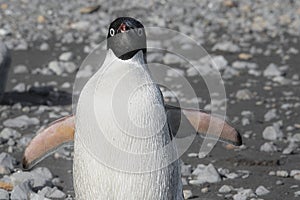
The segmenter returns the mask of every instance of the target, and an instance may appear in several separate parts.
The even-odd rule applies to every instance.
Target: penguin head
[[[107,37],[107,49],[111,49],[117,57],[123,60],[127,60],[133,57],[138,51],[142,50],[145,57],[146,51],[146,36],[144,26],[138,21],[133,18],[127,17],[121,17],[116,19],[110,24]]]

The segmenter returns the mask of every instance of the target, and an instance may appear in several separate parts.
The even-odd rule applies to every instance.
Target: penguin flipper
[[[201,136],[222,141],[223,142],[232,144],[236,146],[242,145],[242,138],[238,130],[233,127],[227,122],[224,120],[214,116],[204,111],[192,109],[184,109],[169,105],[165,105],[168,121],[169,126],[174,137],[185,137],[189,134],[197,132]]]
[[[29,169],[45,158],[53,153],[60,148],[68,145],[74,141],[75,125],[75,115],[64,117],[51,123],[48,127],[39,131],[26,148],[23,157],[22,164],[24,169]]]

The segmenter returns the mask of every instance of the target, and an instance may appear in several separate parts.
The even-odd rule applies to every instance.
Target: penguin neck
[[[132,58],[124,60],[117,57],[111,49],[109,49],[107,53],[105,61],[104,61],[103,65],[105,69],[110,67],[114,62],[123,63],[124,65],[133,64],[140,64],[137,66],[140,66],[148,71],[149,71],[148,68],[146,58],[146,54],[143,50],[139,50]]]

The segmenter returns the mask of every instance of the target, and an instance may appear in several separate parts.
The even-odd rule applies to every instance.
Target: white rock
[[[265,152],[274,152],[278,151],[277,147],[271,142],[267,142],[265,143],[260,147],[260,151]]]
[[[208,183],[213,183],[220,182],[221,180],[221,178],[219,174],[215,168],[212,164],[210,164],[206,166],[204,165],[198,165],[196,169],[194,170],[192,174],[196,176],[197,176],[195,180],[191,180],[190,183],[190,184],[199,185],[207,182]]]
[[[288,147],[283,150],[283,154],[287,154],[285,155],[291,154],[298,148],[298,144],[297,144],[294,142],[290,142],[288,146]]]
[[[17,185],[28,180],[32,180],[32,183],[33,187],[43,187],[47,185],[51,185],[51,181],[52,177],[53,177],[51,173],[48,169],[43,167],[39,167],[30,172],[17,172],[11,175],[10,178],[10,179],[14,185]]]
[[[31,118],[26,115],[22,115],[15,118],[11,119],[9,119],[5,120],[3,123],[4,126],[14,128],[26,128],[32,125],[38,125],[40,123],[39,119],[35,118]]]
[[[148,63],[152,63],[155,62],[160,63],[163,59],[162,54],[158,53],[151,53],[147,54],[147,59]],[[148,43],[147,44],[148,46]]]
[[[9,138],[15,139],[21,137],[21,134],[17,131],[13,129],[9,128],[4,128],[0,133],[0,137],[6,140],[11,139]]]
[[[193,195],[191,190],[183,190],[183,193],[184,199],[188,199],[192,197]]]
[[[264,116],[264,120],[267,122],[272,120],[273,119],[277,118],[276,109],[272,109],[268,111]]]
[[[240,89],[242,90],[238,90],[236,94],[236,98],[240,100],[250,100],[252,97],[253,96],[250,90],[248,89]]]
[[[294,196],[296,197],[300,197],[300,191],[296,191],[295,193],[294,191]]]
[[[259,186],[255,191],[255,192],[258,196],[262,196],[267,194],[271,192],[263,186]]]
[[[59,57],[59,60],[64,61],[68,61],[72,60],[74,56],[72,52],[66,52],[62,53]]]
[[[59,76],[62,75],[63,71],[64,73],[64,68],[62,67],[60,62],[56,61],[52,61],[48,64],[48,68],[57,75]]]
[[[236,200],[247,200],[247,198],[254,197],[255,197],[255,195],[252,190],[253,189],[242,189],[238,191],[238,193],[233,196],[233,199]]]
[[[2,29],[1,27],[0,31],[0,35],[2,36],[6,36],[12,33],[11,32],[11,31],[6,29]]]
[[[9,199],[9,194],[6,190],[0,189],[0,199],[4,200]]]
[[[234,76],[238,76],[239,74],[239,72],[233,68],[232,68],[228,66],[229,67],[226,67],[223,73],[222,77],[225,79],[230,79],[234,77]]]
[[[222,70],[225,69],[228,64],[228,62],[223,56],[219,55],[220,56],[214,56],[212,59],[213,67],[218,70]]]
[[[258,68],[258,65],[256,63],[241,61],[236,61],[232,63],[232,67],[238,69],[246,69],[246,68],[250,69],[254,69]]]
[[[263,74],[265,77],[269,77],[280,76],[282,74],[280,70],[278,69],[277,65],[276,65],[272,63],[269,65],[268,66],[264,71]]]
[[[276,181],[276,185],[283,185],[284,183],[282,181],[278,180]]]
[[[300,181],[300,174],[296,174],[295,176],[294,174],[294,179]]]
[[[290,175],[292,177],[298,174],[300,174],[300,170],[291,170]]]
[[[88,21],[81,21],[71,24],[71,28],[74,29],[81,30],[85,30],[89,28],[90,26],[90,22]]]
[[[209,188],[207,187],[205,187],[201,189],[202,194],[203,193],[207,193],[209,190]]]
[[[273,126],[269,126],[265,128],[262,134],[263,138],[267,140],[273,140],[273,141],[277,139],[278,138],[282,137],[282,133],[275,127]]]
[[[0,155],[0,165],[6,167],[11,170],[15,169],[14,168],[15,163],[16,165],[16,159],[7,153],[3,152]]]
[[[184,72],[183,70],[179,69],[171,68],[173,69],[168,69],[167,72],[167,76],[172,77],[183,77],[185,73]]]
[[[230,193],[233,189],[233,187],[232,186],[224,185],[217,191],[220,193]]]
[[[65,71],[69,73],[74,73],[76,71],[77,67],[73,62],[67,62],[59,64],[62,66],[64,70],[62,71]]]
[[[47,198],[42,195],[37,194],[35,193],[31,193],[30,196],[30,200],[51,200]]]
[[[178,56],[174,54],[168,53],[164,56],[163,61],[164,63],[168,65],[171,64],[177,64],[182,62],[183,60]]]
[[[52,179],[52,184],[57,187],[63,187],[64,186],[64,182],[58,177],[56,177]]]
[[[71,84],[68,82],[66,82],[62,84],[61,87],[62,88],[66,89],[71,87]]]
[[[0,174],[3,175],[7,175],[11,173],[11,171],[8,167],[1,165],[0,166]]]
[[[212,71],[212,67],[211,69],[210,65],[206,64],[201,64],[200,62],[200,64],[196,61],[191,61],[192,66],[191,67],[187,69],[186,74],[187,72],[187,76],[191,77],[196,76],[205,76],[211,73]]]
[[[18,65],[14,67],[14,73],[17,74],[24,74],[29,72],[28,68],[24,65]]]
[[[281,177],[288,177],[289,173],[287,171],[283,170],[280,170],[276,171],[276,176]]]
[[[37,175],[41,177],[43,177],[48,180],[50,180],[54,177],[53,176],[49,169],[45,167],[38,167],[31,171],[31,173],[35,173]]]
[[[225,42],[218,43],[213,46],[212,50],[215,51],[217,50],[231,52],[236,52],[240,51],[240,48],[236,45],[229,41],[225,41]]]
[[[276,175],[276,172],[275,171],[271,171],[270,170],[269,175],[272,176]]]
[[[11,193],[11,199],[18,199],[16,200],[28,199],[28,195],[29,197],[31,193],[33,193],[31,185],[31,183],[28,179],[28,181],[23,182],[15,186]]]
[[[190,165],[183,165],[185,164],[181,165],[181,175],[184,176],[190,176],[192,172],[192,166]]]
[[[64,198],[66,197],[65,193],[56,188],[57,187],[52,188],[47,186],[48,187],[45,187],[40,191],[37,193],[51,199],[59,199]]]
[[[239,175],[235,173],[232,172],[232,173],[225,174],[226,177],[230,179],[234,179],[239,177]]]
[[[49,45],[48,44],[44,42],[44,44],[43,42],[40,46],[40,50],[42,51],[45,51],[49,49]]]
[[[296,142],[300,142],[300,133],[297,133],[293,135],[292,139]]]
[[[24,83],[20,83],[16,85],[12,90],[18,92],[25,92],[26,90],[26,85]]]

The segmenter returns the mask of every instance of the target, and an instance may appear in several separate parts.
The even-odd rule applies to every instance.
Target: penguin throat
[[[117,57],[122,60],[127,60],[132,58],[140,51],[144,52],[143,53],[144,62],[146,63],[146,49],[136,49],[138,50],[131,51],[126,53],[122,55],[117,56],[115,52],[114,52]]]

